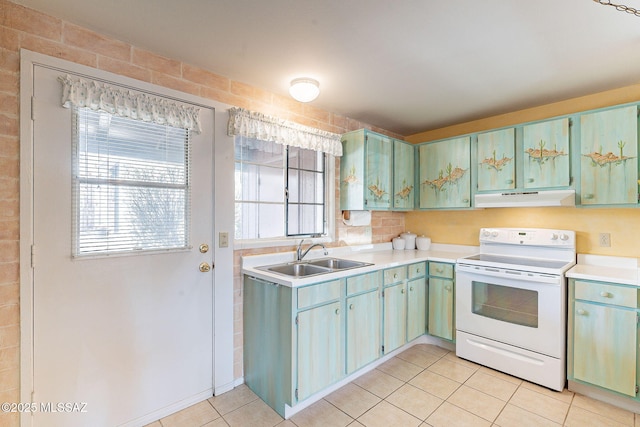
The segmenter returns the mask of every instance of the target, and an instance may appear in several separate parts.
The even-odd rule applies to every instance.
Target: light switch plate
[[[229,243],[229,236],[228,232],[220,232],[219,235],[219,246],[220,248],[224,248],[228,247]]]

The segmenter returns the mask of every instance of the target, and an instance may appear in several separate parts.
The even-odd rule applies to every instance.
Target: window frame
[[[324,188],[323,205],[325,230],[322,235],[308,234],[303,234],[287,235],[276,237],[242,239],[234,238],[234,245],[236,249],[247,249],[284,246],[290,246],[302,240],[315,243],[318,242],[327,243],[335,240],[336,203],[335,196],[335,188],[336,160],[334,156],[327,153],[323,153],[324,171]],[[286,191],[288,187],[288,179],[289,163],[288,146],[283,146],[283,190]],[[288,203],[286,194],[283,194],[283,207],[284,211],[283,220],[283,228],[286,235],[286,227],[288,219]],[[234,209],[238,200],[234,198]],[[235,139],[242,136],[235,136],[234,141],[235,146]],[[237,163],[235,156],[234,157],[234,163]]]
[[[72,180],[71,184],[72,200],[72,258],[77,260],[110,257],[145,255],[156,253],[177,252],[191,250],[191,175],[192,171],[191,160],[191,130],[175,128],[185,132],[184,147],[184,178],[182,183],[164,183],[153,180],[145,181],[82,176],[80,172],[81,156],[81,111],[87,111],[90,115],[97,112],[86,107],[72,106]],[[184,245],[175,246],[120,249],[108,249],[85,252],[81,251],[82,203],[82,185],[102,185],[111,186],[116,190],[120,188],[158,189],[181,190],[184,194],[183,209],[180,213],[184,216],[181,230],[179,234],[183,236]],[[99,114],[108,114],[120,120],[132,120],[137,127],[140,123],[172,128],[170,125],[159,125],[126,118],[118,117],[112,113],[104,111],[98,111]],[[113,222],[114,227],[118,227],[120,223]],[[110,154],[103,160],[111,160]],[[105,241],[105,245],[110,244]]]

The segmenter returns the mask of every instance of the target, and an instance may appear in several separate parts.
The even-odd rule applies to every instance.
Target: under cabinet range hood
[[[484,194],[475,194],[475,208],[482,208],[519,207],[541,207],[564,206],[575,206],[575,190],[572,189],[568,190],[544,190],[536,191],[508,192]]]

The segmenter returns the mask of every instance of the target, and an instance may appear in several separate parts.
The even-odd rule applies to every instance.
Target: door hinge
[[[386,296],[385,295],[385,291],[383,289],[381,293],[382,297]]]
[[[35,245],[31,245],[31,268],[35,268],[36,258],[36,250]]]
[[[300,316],[296,315],[295,320],[295,324],[298,325],[299,323],[299,317]]]
[[[635,392],[637,395],[639,391],[639,387],[637,384],[635,387]]]
[[[296,388],[294,393],[296,401],[297,399],[298,401],[298,388]]]
[[[35,98],[33,95],[31,98],[31,119],[32,121],[35,120]]]
[[[384,345],[383,344],[381,348],[383,355],[384,353]]]

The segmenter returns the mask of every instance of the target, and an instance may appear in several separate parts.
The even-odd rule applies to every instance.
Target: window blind
[[[158,250],[189,248],[190,190],[190,130],[117,116],[108,112],[82,107],[73,107],[73,132],[74,166],[73,193],[74,225],[73,248],[74,256],[109,254]]]

